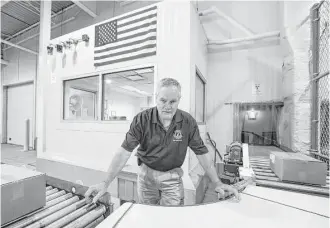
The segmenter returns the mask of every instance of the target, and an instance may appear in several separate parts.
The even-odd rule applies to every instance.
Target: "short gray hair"
[[[156,94],[158,94],[158,90],[159,92],[160,88],[165,87],[176,86],[180,93],[180,98],[181,96],[181,86],[180,84],[176,79],[172,78],[164,78],[160,80],[157,87],[157,91]]]

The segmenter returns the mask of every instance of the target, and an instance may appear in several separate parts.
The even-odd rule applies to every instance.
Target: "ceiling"
[[[277,1],[198,1],[197,6],[198,12],[202,12],[211,7],[215,7],[224,15],[232,21],[230,21],[225,18],[213,13],[200,17],[201,22],[205,28],[205,32],[210,40],[221,40],[247,37],[249,35],[238,27],[237,24],[242,28],[254,35],[280,30],[280,3]]]
[[[1,8],[1,39],[5,39],[9,40],[10,37],[12,37],[19,32],[39,22],[40,18],[40,1],[9,1],[3,5],[3,2],[1,2],[3,6]],[[52,15],[53,15],[68,7],[72,6],[74,3],[71,1],[52,1]],[[53,22],[57,19],[53,17]]]

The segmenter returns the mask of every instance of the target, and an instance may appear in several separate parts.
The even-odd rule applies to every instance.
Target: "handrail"
[[[275,143],[275,145],[279,146],[279,143],[275,140],[267,138],[269,137],[262,136],[253,132],[247,131],[242,131],[242,133],[248,133],[254,135],[263,139],[269,140]]]

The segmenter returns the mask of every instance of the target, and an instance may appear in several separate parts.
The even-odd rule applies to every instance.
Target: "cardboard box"
[[[45,174],[20,167],[17,167],[5,164],[1,164],[1,225],[5,224],[31,212],[43,207],[46,205],[46,179]]]
[[[278,152],[270,152],[270,166],[273,172],[278,176],[281,181],[288,181],[319,185],[326,185],[327,167],[326,163],[308,156],[300,153]]]

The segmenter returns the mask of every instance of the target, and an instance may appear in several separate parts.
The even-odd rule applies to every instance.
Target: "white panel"
[[[16,49],[10,49],[10,50],[6,52],[6,60],[10,62],[9,63],[4,69],[3,82],[3,84],[7,84],[12,83],[17,81],[18,77],[18,65],[19,51]]]
[[[19,58],[19,65],[18,70],[19,68],[18,76],[20,81],[22,81],[33,80],[36,73],[36,60],[37,56],[30,53],[24,51],[20,51]]]
[[[13,144],[20,145],[24,145],[25,124],[25,120],[28,119],[30,120],[30,146],[32,146],[32,129],[33,129],[32,125],[33,109],[33,84],[26,84],[28,85],[23,85],[11,87],[8,88],[8,106],[7,129],[7,142]]]
[[[272,197],[268,196],[262,187],[257,194],[252,193],[257,196],[265,196],[266,199],[259,198],[252,195],[245,194],[241,194],[242,201],[238,202],[234,198],[220,202],[194,206],[173,207],[159,206],[154,206],[139,204],[135,204],[130,208],[128,213],[125,213],[125,208],[127,204],[115,211],[114,216],[109,216],[101,223],[96,228],[119,227],[117,228],[135,227],[154,228],[156,223],[158,228],[177,227],[229,227],[233,228],[252,227],[265,227],[269,228],[288,227],[310,228],[308,227],[329,228],[329,217],[317,214],[315,210],[305,211],[306,206],[302,207],[300,206],[290,198],[290,194],[294,196],[296,200],[303,199],[303,203],[313,199],[308,196],[302,196],[297,193],[281,192],[281,197],[276,197],[280,194],[275,189]],[[315,201],[315,205],[327,206],[327,199],[323,197],[323,202],[319,199]],[[219,220],[219,213],[221,216],[221,223]],[[313,209],[311,206],[307,209]],[[120,212],[121,216],[117,216]],[[270,201],[275,199],[276,201]]]

